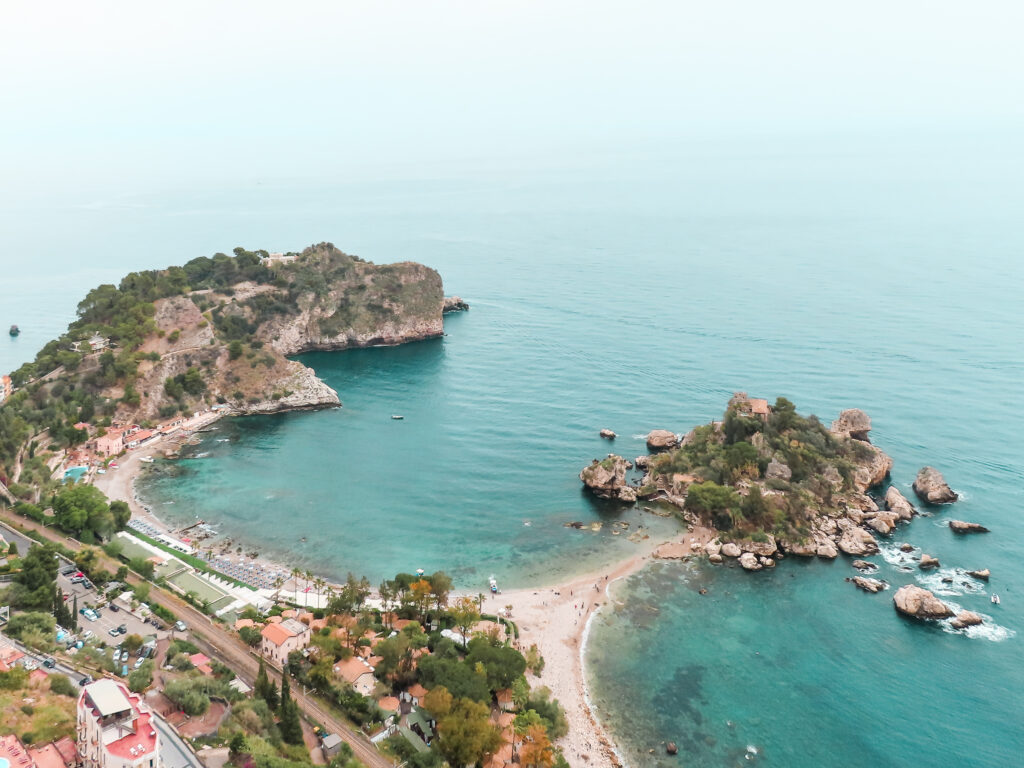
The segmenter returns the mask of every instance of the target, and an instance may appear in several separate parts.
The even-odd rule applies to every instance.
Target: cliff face
[[[298,299],[298,314],[289,316],[276,315],[260,326],[258,337],[282,354],[290,355],[317,350],[331,350],[379,345],[391,345],[441,336],[443,332],[442,312],[444,301],[442,282],[437,272],[420,264],[407,262],[380,267],[362,262],[354,262],[323,292],[306,292]],[[308,257],[310,262],[325,265],[338,258],[337,254],[314,252]]]

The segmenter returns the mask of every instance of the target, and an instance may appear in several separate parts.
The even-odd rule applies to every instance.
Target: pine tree
[[[75,595],[73,601],[72,616],[71,614],[70,626],[66,627],[73,632],[78,629],[78,618],[79,614],[78,609],[78,602],[77,595]]]
[[[303,741],[299,710],[296,702],[291,699],[288,675],[284,674],[282,678],[279,728],[283,740],[290,744],[301,744]]]
[[[264,700],[272,711],[277,711],[279,703],[277,688],[273,681],[269,679],[266,670],[264,661],[261,657],[258,674],[254,686],[254,694],[259,698]]]

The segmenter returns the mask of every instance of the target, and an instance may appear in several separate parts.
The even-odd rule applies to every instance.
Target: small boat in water
[[[145,456],[140,458],[140,462],[149,463],[153,463],[154,459],[150,456]]]
[[[9,330],[9,335],[14,338],[20,334],[20,330],[17,324],[12,324]]]
[[[991,597],[991,602],[998,605],[1001,602],[999,597],[998,594],[993,594]]]
[[[390,417],[394,420],[403,420],[405,416],[400,415],[396,415],[394,414]]]
[[[489,579],[489,586],[491,593],[496,594],[498,593],[498,586],[494,575],[491,575]]]

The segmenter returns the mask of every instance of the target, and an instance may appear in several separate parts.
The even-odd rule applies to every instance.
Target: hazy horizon
[[[768,5],[745,3],[722,6],[668,3],[507,3],[435,2],[428,5],[309,3],[287,8],[272,3],[178,3],[170,10],[114,3],[10,6],[0,37],[0,62],[6,74],[0,89],[7,118],[0,126],[5,196],[13,201],[87,201],[90,195],[126,194],[203,185],[248,184],[284,179],[370,179],[500,171],[524,164],[557,168],[589,155],[728,142],[740,149],[752,141],[781,136],[812,143],[826,137],[901,134],[908,137],[1014,135],[1024,126],[1024,107],[1015,96],[1023,90],[1024,58],[1016,39],[1024,23],[1024,7],[1001,1],[970,9],[954,3],[866,3],[845,10],[792,0]]]

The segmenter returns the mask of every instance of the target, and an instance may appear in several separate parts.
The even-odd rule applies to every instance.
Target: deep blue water
[[[682,764],[745,765],[748,744],[764,766],[1010,764],[1024,746],[1020,717],[1024,531],[1020,503],[1024,330],[1022,326],[1024,162],[1018,145],[1005,141],[913,139],[698,147],[645,157],[639,151],[561,167],[370,185],[333,181],[170,193],[56,210],[5,210],[1,326],[19,321],[23,336],[0,345],[0,367],[11,368],[64,326],[86,288],[135,268],[160,266],[235,246],[293,249],[325,238],[374,262],[415,259],[440,269],[448,292],[463,295],[473,309],[447,320],[447,338],[405,347],[303,356],[341,394],[345,409],[224,422],[190,458],[140,488],[159,513],[181,521],[200,515],[265,548],[338,576],[349,570],[378,578],[396,570],[446,568],[468,587],[495,573],[505,585],[544,582],[631,551],[625,537],[564,529],[562,522],[608,520],[619,514],[582,496],[575,473],[609,448],[596,434],[606,426],[620,433],[614,449],[631,457],[643,449],[637,436],[659,426],[681,431],[719,415],[733,390],[789,399],[829,421],[842,407],[863,407],[874,419],[873,439],[896,459],[893,481],[906,490],[920,465],[935,464],[965,497],[956,507],[917,521],[895,535],[939,556],[946,567],[990,568],[1003,605],[993,609],[985,594],[956,594],[948,599],[992,616],[985,631],[968,637],[903,622],[891,610],[891,593],[867,596],[843,581],[848,563],[787,563],[759,575],[676,564],[657,566],[623,585],[627,608],[600,619],[592,633],[589,671],[597,704],[638,765],[652,764],[646,750],[671,737],[685,749]],[[952,516],[983,522],[993,534],[956,539],[941,522]],[[917,578],[886,563],[883,575],[896,585]],[[665,522],[636,511],[623,513],[632,526]]]

